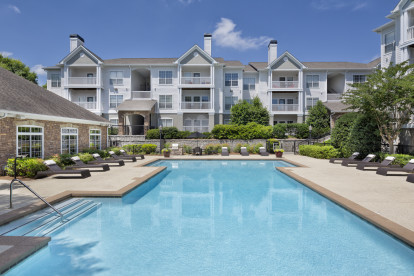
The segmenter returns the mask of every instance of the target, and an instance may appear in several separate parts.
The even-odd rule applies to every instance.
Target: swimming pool
[[[287,163],[278,161],[187,161],[169,160],[154,163],[150,166],[168,166],[165,170],[122,198],[94,198],[102,207],[52,233],[52,240],[49,245],[10,270],[7,275],[276,275],[373,275],[412,275],[414,270],[414,253],[412,249],[276,170],[275,166],[291,166]]]

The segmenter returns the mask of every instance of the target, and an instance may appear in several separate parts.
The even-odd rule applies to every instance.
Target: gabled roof
[[[369,63],[364,63],[344,62],[303,62],[304,66],[305,64],[308,69],[372,69],[376,67],[380,62],[380,57]]]
[[[195,50],[199,51],[204,57],[213,63],[217,63],[211,56],[200,47],[197,45],[195,45],[192,47],[185,53],[179,58],[174,62],[177,64],[178,64],[191,53]]]
[[[393,10],[392,13],[394,13],[398,12],[400,8],[404,6],[408,1],[413,1],[411,0],[400,0]]]
[[[59,63],[59,64],[63,64],[71,58],[76,54],[83,50],[92,56],[92,57],[96,59],[98,63],[102,63],[105,61],[88,49],[83,45],[79,45],[79,46],[62,59]]]
[[[274,65],[280,61],[285,57],[291,58],[296,65],[297,65],[302,69],[307,67],[303,64],[291,54],[287,51],[280,56],[272,62],[270,63],[268,67],[269,69],[273,67]]]
[[[39,86],[5,69],[0,68],[0,100],[0,110],[19,113],[23,113],[50,116],[50,121],[54,121],[58,117],[70,118],[72,119],[93,121],[97,123],[109,123],[107,120],[67,100],[62,97]]]
[[[172,64],[178,59],[176,58],[118,58],[116,59],[108,59],[104,60],[104,65],[140,65],[165,64]]]
[[[323,105],[332,112],[337,113],[348,113],[353,112],[352,110],[348,109],[350,106],[345,104],[340,101],[327,101],[329,102],[324,102]]]
[[[257,68],[256,70],[250,63],[248,66],[247,64],[244,68],[244,72],[249,73],[253,72],[257,72]]]

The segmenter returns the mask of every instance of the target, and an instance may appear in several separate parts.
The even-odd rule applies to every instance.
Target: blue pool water
[[[167,166],[167,169],[122,198],[98,198],[93,200],[102,203],[102,208],[52,233],[52,240],[47,247],[41,250],[8,272],[8,275],[414,275],[414,250],[410,248],[276,170],[274,166],[291,166],[287,163],[276,161],[171,161],[156,162],[151,166]]]

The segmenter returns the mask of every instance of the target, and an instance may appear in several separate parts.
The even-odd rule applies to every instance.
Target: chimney
[[[268,46],[268,64],[272,63],[273,61],[277,59],[277,40],[271,40]]]
[[[204,51],[208,53],[211,57],[211,51],[212,35],[210,34],[204,34]]]
[[[80,35],[76,34],[71,34],[70,37],[70,52],[71,52],[79,46],[84,44],[84,40]]]

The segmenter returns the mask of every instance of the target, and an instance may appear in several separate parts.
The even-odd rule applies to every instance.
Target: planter
[[[283,154],[283,152],[275,152],[277,158],[282,158]]]
[[[168,157],[166,158],[170,157],[171,152],[169,151],[164,151],[163,153],[164,157]]]

